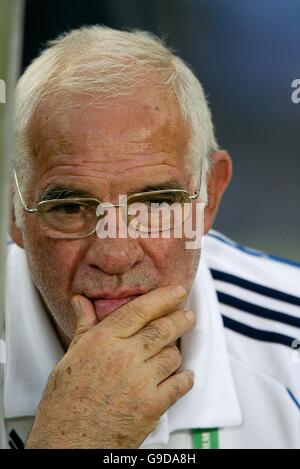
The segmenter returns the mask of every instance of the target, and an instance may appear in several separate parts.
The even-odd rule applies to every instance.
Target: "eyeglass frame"
[[[14,178],[20,200],[23,207],[26,212],[31,213],[35,213],[39,212],[38,207],[48,203],[55,202],[77,202],[92,201],[97,202],[98,206],[96,210],[96,215],[98,219],[102,215],[97,215],[99,204],[103,210],[114,207],[125,207],[129,204],[118,204],[104,203],[93,197],[85,197],[58,199],[53,199],[41,201],[36,204],[36,206],[31,208],[26,204],[22,195],[15,167],[13,165]],[[199,198],[201,190],[202,183],[203,169],[203,165],[201,165],[201,169],[199,181],[197,190],[195,191],[193,195],[188,194],[188,190],[182,189],[168,189],[149,191],[141,192],[132,194],[127,197],[127,201],[132,197],[141,196],[146,194],[149,195],[161,194],[173,192],[174,193],[182,192],[187,193],[189,200],[195,200]],[[97,227],[97,223],[94,230],[91,233],[73,238],[60,238],[63,239],[77,239],[89,236],[96,232]]]

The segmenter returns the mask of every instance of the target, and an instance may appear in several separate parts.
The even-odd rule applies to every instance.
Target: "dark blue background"
[[[23,67],[27,65],[47,40],[66,30],[85,24],[101,23],[113,27],[133,27],[149,30],[167,38],[167,42],[192,66],[204,86],[210,101],[219,144],[230,151],[234,162],[234,175],[232,183],[226,194],[216,222],[215,227],[236,240],[254,247],[267,250],[275,254],[300,260],[299,238],[300,230],[299,210],[300,196],[299,186],[300,172],[299,154],[300,144],[299,124],[300,120],[300,106],[291,102],[291,81],[300,76],[300,2],[296,0],[83,0],[27,0],[25,22]]]

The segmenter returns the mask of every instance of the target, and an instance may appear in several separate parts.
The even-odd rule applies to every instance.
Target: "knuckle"
[[[159,336],[159,330],[156,324],[151,323],[146,327],[145,327],[141,335],[141,340],[144,350],[147,350],[151,345]]]
[[[176,346],[172,347],[168,347],[161,353],[160,357],[159,364],[160,371],[164,374],[174,372],[180,365],[182,361],[182,356]]]
[[[90,342],[105,345],[111,342],[112,338],[111,331],[109,327],[108,322],[103,322],[98,325],[94,328],[89,331],[86,335],[89,341]]]
[[[165,362],[172,366],[174,366],[179,367],[182,361],[182,356],[179,350],[176,346],[171,346],[165,349],[165,355],[163,359]]]
[[[156,338],[159,334],[159,329],[156,323],[151,323],[144,329],[143,334],[143,336],[144,340],[148,340],[151,341]]]
[[[155,416],[159,417],[160,411],[159,413],[160,408],[159,403],[153,398],[149,400],[148,401],[143,407],[143,417],[147,419],[150,419],[155,421]]]
[[[172,356],[173,360],[177,366],[178,368],[181,364],[183,359],[182,355],[179,350],[176,346],[173,346],[172,349]]]
[[[128,328],[132,327],[137,321],[142,323],[147,322],[147,316],[143,309],[141,305],[135,302],[130,302],[118,310],[113,313],[112,316],[107,318],[108,319],[107,323],[109,323],[115,332],[119,333]],[[106,321],[104,319],[103,323]]]
[[[181,373],[179,374],[174,376],[172,383],[170,387],[168,396],[171,403],[173,403],[186,394],[193,387],[194,383],[194,375],[191,373]]]
[[[78,325],[75,332],[75,336],[80,336],[84,334],[87,330],[86,326],[82,325]]]
[[[158,321],[153,321],[144,329],[143,333],[144,341],[149,342],[159,339],[166,343],[169,338],[169,331],[165,325]]]
[[[114,331],[118,333],[129,327],[133,324],[134,320],[134,319],[131,315],[123,314],[126,312],[119,310],[121,311],[114,312],[111,318],[108,317],[109,321],[108,321]],[[104,319],[103,323],[103,325],[105,321]]]
[[[184,314],[183,311],[179,310],[172,313],[172,319],[171,319],[173,327],[174,327],[177,329],[181,328],[182,326],[183,321],[181,320],[184,318]]]
[[[135,301],[131,302],[130,302],[127,307],[130,314],[135,317],[139,319],[144,322],[145,321],[147,320],[147,316],[142,306],[137,302],[133,302]]]
[[[173,328],[177,331],[183,332],[190,328],[192,324],[187,318],[186,319],[185,313],[183,310],[179,310],[175,312],[174,313],[172,317],[172,324]]]
[[[134,314],[131,313],[132,310],[127,309],[123,310],[124,306],[117,311],[114,311],[112,315],[107,318],[105,318],[102,324],[106,323],[106,326],[109,327],[113,334],[117,334],[117,335],[121,334],[129,328],[136,322],[136,318]]]
[[[158,335],[164,342],[169,340],[170,336],[170,332],[171,330],[169,322],[163,319],[160,320],[155,323],[154,323],[156,327]]]
[[[190,373],[186,374],[186,382],[189,390],[190,389],[193,387],[194,383],[194,375]]]
[[[172,403],[176,401],[182,396],[182,389],[179,383],[172,383],[169,393],[169,397]]]

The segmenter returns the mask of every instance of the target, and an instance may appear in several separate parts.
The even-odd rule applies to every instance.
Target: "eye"
[[[68,203],[64,204],[61,204],[54,206],[50,208],[50,211],[53,211],[61,213],[68,215],[74,214],[78,214],[79,213],[81,209],[81,205],[77,203]]]
[[[150,204],[166,204],[171,205],[176,202],[183,203],[186,199],[186,197],[184,193],[177,192],[171,192],[173,193],[154,194],[148,197],[146,197],[146,202]]]

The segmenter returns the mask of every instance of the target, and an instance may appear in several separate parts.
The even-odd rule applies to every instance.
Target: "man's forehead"
[[[75,95],[59,93],[46,99],[39,107],[31,126],[30,133],[30,138],[35,154],[39,154],[39,150],[43,147],[43,153],[47,147],[47,152],[76,153],[91,147],[98,147],[103,150],[115,149],[116,152],[149,154],[160,149],[167,152],[177,152],[185,145],[187,138],[187,128],[181,116],[176,97],[165,90],[155,89],[141,91],[132,96],[125,96],[112,99],[104,99],[83,95],[78,93]]]

